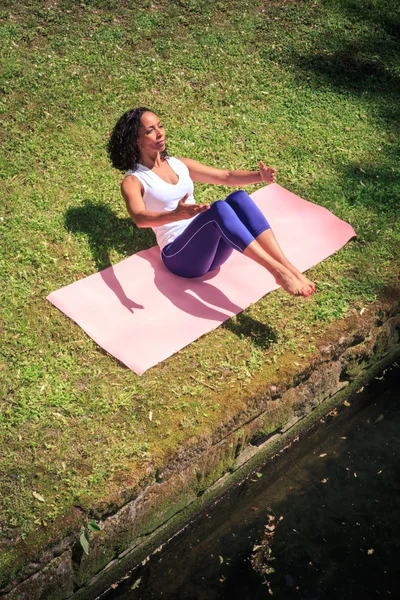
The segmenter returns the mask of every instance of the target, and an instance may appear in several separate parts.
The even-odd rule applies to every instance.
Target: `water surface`
[[[315,430],[309,433],[287,451],[268,463],[261,472],[250,477],[207,511],[136,570],[112,592],[102,596],[102,600],[258,600],[274,597],[279,600],[302,599],[363,599],[399,596],[400,568],[400,368],[395,365],[340,408],[324,419]],[[266,577],[254,571],[250,561],[254,549],[264,538],[266,524],[270,526],[268,567],[275,569]]]

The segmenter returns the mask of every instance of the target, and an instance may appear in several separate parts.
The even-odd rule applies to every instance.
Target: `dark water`
[[[400,368],[395,364],[338,411],[325,418],[318,428],[266,465],[262,472],[251,477],[212,507],[142,566],[137,569],[112,592],[102,596],[102,600],[259,600],[273,597],[280,600],[301,599],[364,599],[400,596]],[[270,525],[267,548],[269,559],[263,564],[275,570],[266,576],[253,570],[250,560],[254,546],[265,540],[265,525]]]

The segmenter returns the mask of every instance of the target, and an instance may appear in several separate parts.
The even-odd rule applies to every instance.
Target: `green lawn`
[[[264,1],[144,0],[137,2],[32,0],[20,3],[5,0],[1,6],[2,134],[0,233],[2,246],[0,257],[2,314],[0,436],[0,549],[7,549],[20,539],[45,539],[74,504],[98,515],[128,499],[135,483],[150,469],[154,473],[166,454],[188,437],[212,429],[250,393],[279,376],[283,358],[301,364],[315,351],[315,343],[333,322],[368,306],[390,286],[398,284],[400,248],[399,203],[399,50],[400,9],[397,0]],[[310,272],[318,285],[318,293],[308,300],[291,298],[279,290],[140,377],[103,352],[82,330],[46,301],[46,294],[154,244],[152,231],[134,229],[119,193],[120,175],[109,164],[105,148],[110,130],[123,111],[142,104],[154,109],[166,125],[170,153],[226,168],[256,169],[259,158],[278,168],[278,183],[301,196],[326,207],[355,227],[358,238]],[[226,189],[196,184],[197,201],[208,202],[224,196]],[[13,556],[3,552],[5,564]]]

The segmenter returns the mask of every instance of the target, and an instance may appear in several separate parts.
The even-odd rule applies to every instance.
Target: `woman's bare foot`
[[[305,276],[301,273],[299,271],[299,275],[296,275],[298,278],[303,284],[308,286],[309,292],[311,294],[315,293],[316,289],[316,287],[315,283],[310,280]]]
[[[309,279],[295,267],[292,264],[289,268],[289,266],[285,267],[299,280],[301,284],[306,286],[309,294],[313,294],[316,290],[316,286],[314,282],[313,282]]]
[[[309,284],[301,281],[297,276],[292,273],[287,269],[278,273],[275,278],[276,282],[286,291],[290,294],[295,296],[299,296],[301,295],[307,297],[311,293]]]

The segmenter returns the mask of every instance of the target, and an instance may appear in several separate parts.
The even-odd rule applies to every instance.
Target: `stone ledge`
[[[79,530],[47,551],[34,563],[29,564],[15,581],[1,591],[0,596],[5,600],[91,600],[173,535],[210,502],[243,478],[263,462],[292,443],[296,437],[342,401],[400,355],[400,317],[391,306],[356,322],[348,333],[336,336],[320,347],[309,368],[296,374],[297,385],[290,387],[290,382],[281,382],[281,386],[269,386],[249,398],[245,410],[232,421],[224,424],[208,438],[189,440],[157,475],[157,482],[149,485],[130,502],[99,522],[102,531],[90,537],[90,555],[85,555],[79,543]]]

